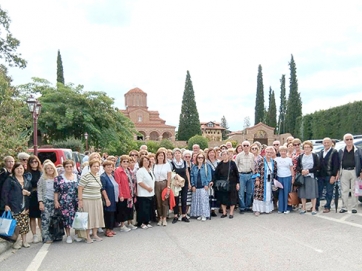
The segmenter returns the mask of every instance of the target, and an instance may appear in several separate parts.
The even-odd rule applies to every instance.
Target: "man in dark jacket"
[[[341,182],[342,196],[342,207],[340,213],[348,212],[348,199],[351,186],[352,196],[351,198],[352,202],[352,213],[357,213],[358,197],[354,196],[355,181],[356,181],[358,177],[362,179],[362,173],[361,169],[362,159],[362,154],[361,149],[353,145],[353,138],[352,134],[345,134],[343,139],[347,146],[339,151],[340,163],[340,169],[339,174]]]
[[[323,141],[324,148],[318,154],[320,161],[320,170],[318,176],[318,185],[319,197],[317,200],[316,209],[318,210],[324,187],[326,187],[326,203],[324,207],[323,213],[329,213],[331,206],[331,202],[333,195],[333,191],[334,185],[339,168],[339,158],[338,151],[332,147],[332,140],[329,138],[324,138]]]
[[[11,156],[6,156],[4,159],[4,161],[5,167],[0,170],[0,217],[4,211],[5,207],[5,205],[1,196],[2,188],[5,181],[11,173],[14,163],[15,162],[13,157]]]

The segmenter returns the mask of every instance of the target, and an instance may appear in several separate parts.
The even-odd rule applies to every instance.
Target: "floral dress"
[[[77,207],[78,206],[77,199],[79,176],[75,174],[74,180],[67,180],[63,174],[62,174],[54,179],[54,193],[58,193],[58,199],[63,217],[64,228],[70,228],[72,225]]]

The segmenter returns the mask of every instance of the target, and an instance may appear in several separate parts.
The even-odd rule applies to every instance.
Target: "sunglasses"
[[[272,144],[275,146],[279,146],[279,144]]]
[[[24,162],[29,160],[27,159],[22,159],[23,162],[24,160]]]
[[[243,147],[249,147],[249,145],[243,145]]]
[[[300,143],[296,144],[293,144],[293,146],[300,146]]]
[[[354,139],[351,138],[347,138],[349,139],[345,139],[345,141],[352,141]]]
[[[33,161],[31,161],[30,164],[37,164],[39,162],[35,160]]]
[[[191,156],[184,156],[184,158],[191,158]]]

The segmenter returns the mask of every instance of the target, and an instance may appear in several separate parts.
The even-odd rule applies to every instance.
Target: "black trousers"
[[[153,206],[153,197],[137,197],[138,208],[137,211],[137,218],[138,226],[140,226],[143,224],[149,224],[152,218],[152,211],[154,215],[155,214]]]
[[[104,211],[104,216],[105,228],[108,229],[113,230],[115,221],[115,212],[112,212]]]

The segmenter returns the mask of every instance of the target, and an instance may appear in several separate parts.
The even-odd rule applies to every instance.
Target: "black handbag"
[[[215,183],[215,189],[220,192],[229,192],[230,190],[229,176],[230,172],[230,162],[229,160],[229,164],[228,175],[227,180],[216,180]]]
[[[304,185],[304,177],[301,173],[297,173],[295,179],[294,183],[293,185],[297,187],[300,187]]]
[[[65,234],[64,230],[64,226],[63,222],[62,213],[60,209],[55,209],[54,212],[54,216],[53,214],[50,218],[49,228],[49,232],[53,237],[54,241],[62,240],[64,234]]]

